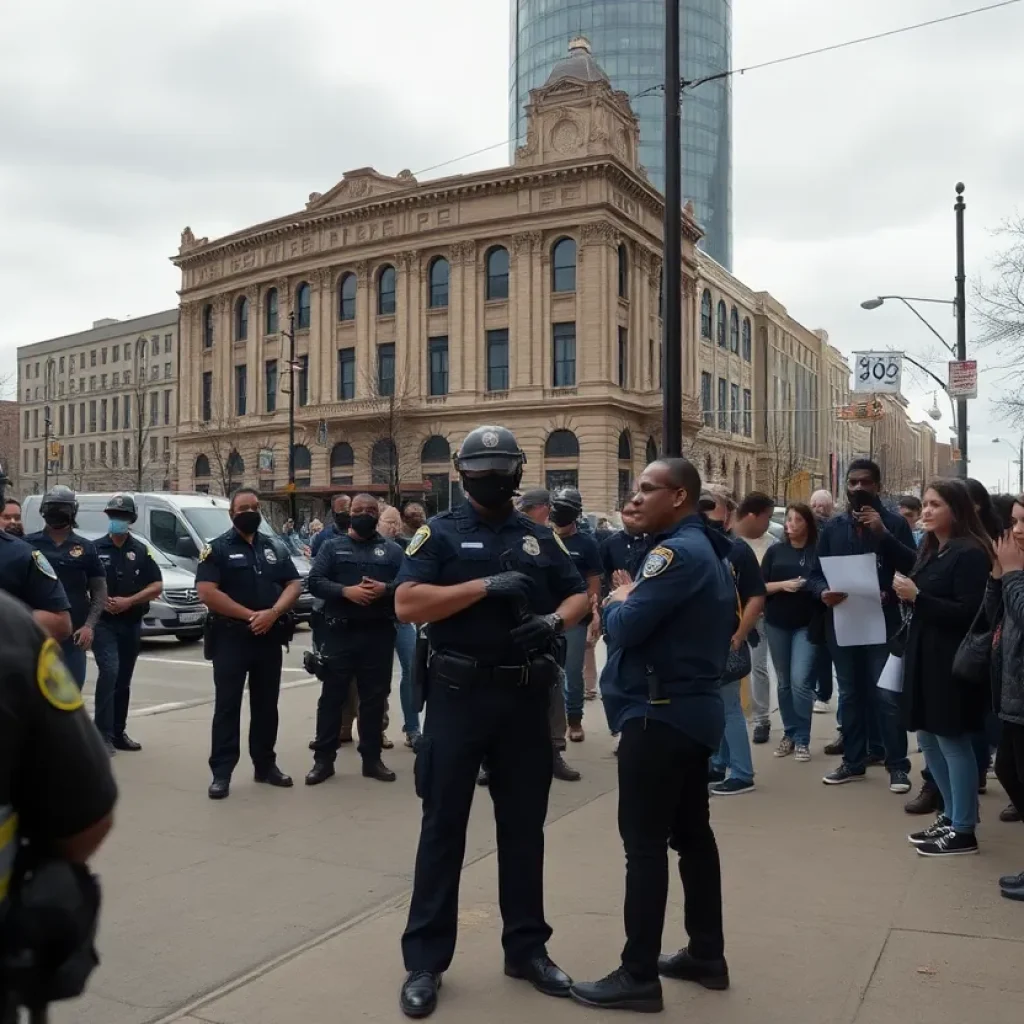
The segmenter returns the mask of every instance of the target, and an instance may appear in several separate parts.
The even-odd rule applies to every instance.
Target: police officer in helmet
[[[485,426],[472,430],[453,459],[468,500],[422,525],[410,542],[397,580],[396,609],[400,621],[426,623],[429,644],[427,716],[416,756],[415,783],[424,807],[412,898],[402,948],[407,975],[399,999],[407,1017],[426,1017],[435,1010],[441,977],[454,955],[458,912],[457,897],[468,819],[478,770],[485,757],[490,769],[490,792],[495,808],[506,975],[527,980],[544,994],[566,997],[572,980],[548,958],[546,945],[551,933],[543,909],[543,830],[553,769],[548,718],[551,690],[559,682],[559,647],[562,631],[577,624],[589,610],[586,588],[567,551],[551,531],[513,508],[512,502],[526,459],[513,434],[503,427]]]

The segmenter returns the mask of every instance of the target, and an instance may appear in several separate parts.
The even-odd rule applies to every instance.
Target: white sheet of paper
[[[901,693],[903,688],[903,658],[890,654],[878,680],[877,687],[895,693]]]
[[[884,644],[887,638],[884,614],[882,610],[875,555],[869,554],[826,557],[819,559],[830,590],[848,595],[846,600],[832,609],[837,646],[845,647]]]

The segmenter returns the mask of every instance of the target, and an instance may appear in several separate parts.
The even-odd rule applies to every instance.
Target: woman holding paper
[[[952,677],[953,659],[983,600],[995,553],[966,488],[959,480],[937,480],[925,492],[920,523],[925,533],[911,578],[897,574],[892,585],[901,599],[913,607],[906,642],[901,703],[905,728],[915,731],[928,768],[942,795],[945,811],[932,826],[907,837],[922,856],[944,856],[976,853],[978,769],[971,737],[982,725],[989,695],[984,688],[973,689]]]

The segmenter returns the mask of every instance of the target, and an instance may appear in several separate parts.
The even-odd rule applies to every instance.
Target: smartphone
[[[858,490],[852,492],[850,499],[851,508],[853,512],[858,512],[871,504],[869,495],[863,491]]]

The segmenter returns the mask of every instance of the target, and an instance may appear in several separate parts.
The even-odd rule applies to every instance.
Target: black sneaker
[[[581,773],[567,764],[561,752],[554,752],[553,767],[553,777],[558,780],[572,782],[581,780]]]
[[[660,980],[644,981],[635,978],[628,971],[621,967],[599,981],[574,983],[570,990],[570,996],[576,1002],[587,1007],[629,1010],[636,1012],[661,1012],[664,1007]]]
[[[907,837],[908,842],[914,846],[919,846],[933,841],[939,838],[949,830],[951,826],[951,821],[943,815],[940,815],[933,824],[922,830],[911,833]]]
[[[907,772],[900,770],[892,770],[889,772],[890,778],[890,783],[889,788],[892,793],[903,794],[910,792],[911,788],[911,783]]]
[[[825,775],[822,780],[825,785],[839,785],[864,779],[866,773],[864,769],[857,771],[853,770],[845,762],[832,772]]]
[[[709,768],[708,775],[708,780],[709,784],[715,784],[724,781],[726,777],[726,771],[712,768]]]
[[[1021,814],[1012,803],[1011,803],[999,813],[999,820],[1002,822],[1021,822]]]
[[[755,744],[765,744],[769,741],[771,728],[770,722],[760,722],[755,725],[752,734],[752,742]]]
[[[1003,876],[999,880],[999,885],[1001,888],[1024,889],[1024,872],[1018,873],[1020,874]]]
[[[843,756],[844,752],[844,740],[841,731],[832,742],[825,745],[823,751],[826,756]]]
[[[917,846],[916,851],[920,856],[935,857],[974,854],[978,852],[978,844],[974,832],[957,832],[950,828],[944,834],[934,841]]]
[[[734,777],[713,785],[709,789],[709,793],[714,796],[725,796],[740,795],[755,791],[755,782],[748,780],[744,780]]]

